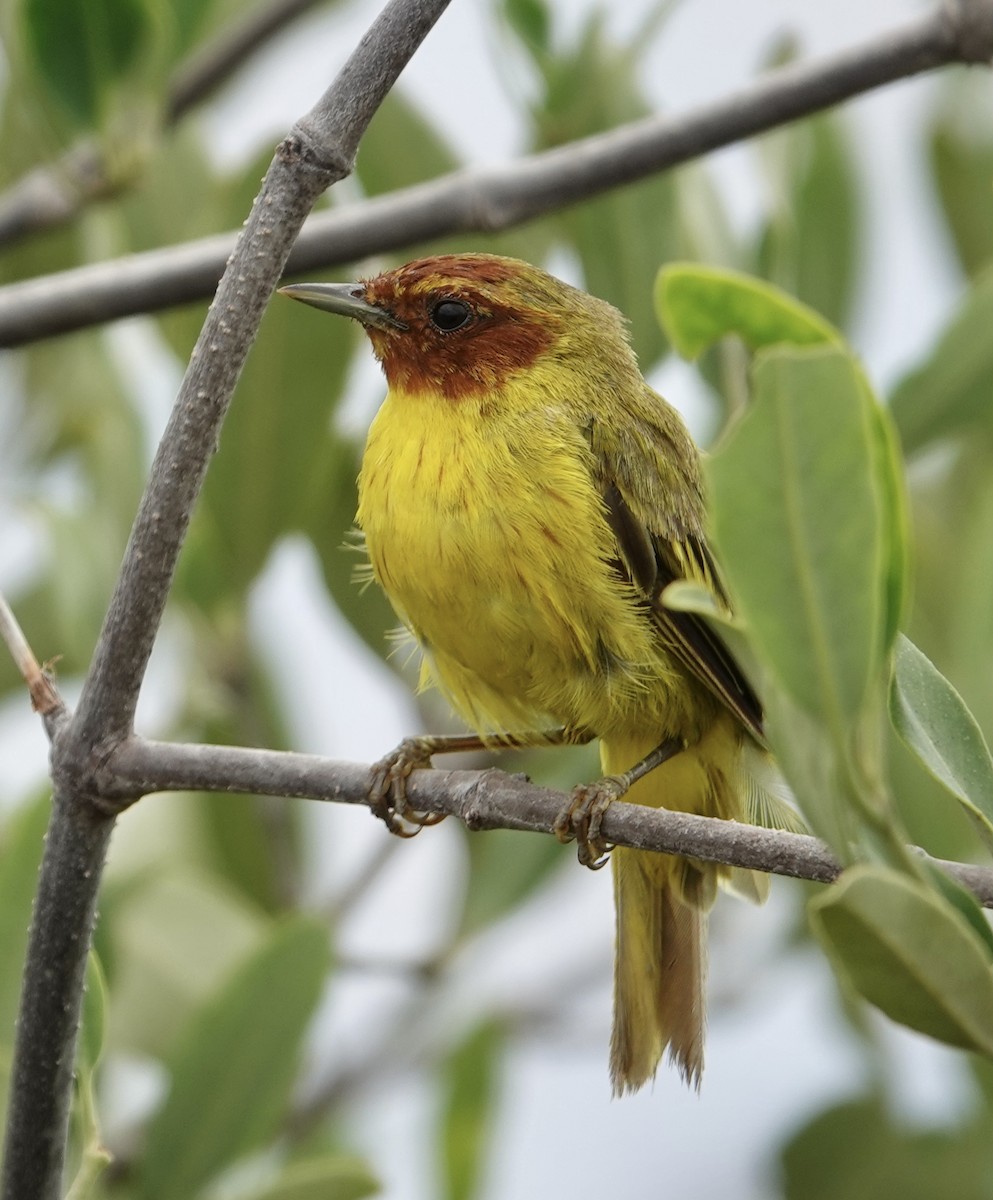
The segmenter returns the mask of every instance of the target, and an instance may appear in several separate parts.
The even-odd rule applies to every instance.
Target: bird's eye
[[[436,303],[431,309],[429,315],[432,324],[439,330],[446,333],[455,331],[467,325],[472,320],[472,312],[468,304],[459,300],[445,299]]]

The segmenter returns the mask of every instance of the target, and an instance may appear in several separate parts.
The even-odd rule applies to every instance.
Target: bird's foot
[[[573,789],[569,800],[556,819],[553,832],[560,842],[565,843],[576,840],[579,863],[593,870],[601,869],[608,862],[612,845],[601,836],[602,819],[610,805],[625,794],[630,784],[625,776],[606,776],[589,784],[580,785]]]
[[[434,738],[406,738],[396,748],[372,766],[372,781],[368,793],[369,806],[374,816],[382,820],[389,831],[399,837],[412,838],[424,827],[438,824],[446,814],[427,813],[411,810],[408,804],[407,783],[412,770],[432,768],[431,757],[435,750]]]

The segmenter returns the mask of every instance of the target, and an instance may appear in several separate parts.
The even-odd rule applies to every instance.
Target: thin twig
[[[66,715],[65,705],[47,672],[38,662],[17,620],[4,595],[0,592],[0,637],[8,647],[16,667],[27,685],[33,709],[44,718],[47,726]]]
[[[287,274],[322,269],[451,234],[502,230],[690,160],[708,152],[810,114],[880,86],[951,62],[988,62],[993,55],[993,0],[963,0],[943,5],[924,18],[836,56],[781,68],[747,89],[684,116],[649,118],[496,168],[457,172],[425,184],[316,216],[305,227],[287,264]],[[12,284],[0,290],[0,346],[15,345],[133,314],[153,312],[210,296],[236,238],[229,233]]]
[[[103,862],[121,795],[106,790],[102,770],[118,740],[129,735],[137,698],[183,539],[240,370],[296,233],[320,192],[351,169],[359,139],[380,103],[449,0],[390,0],[323,97],[280,145],[214,300],[155,460],[96,651],[74,716],[56,730],[51,749],[55,797],[30,933],[14,1054],[2,1179],[1,1200],[56,1200],[60,1193],[82,988]]]
[[[309,755],[237,747],[161,743],[134,738],[119,746],[104,765],[107,790],[145,794],[156,791],[196,790],[257,793],[368,806],[372,779],[369,767]],[[714,818],[618,802],[609,807],[603,821],[603,835],[614,845],[688,856],[722,864],[825,883],[834,881],[843,868],[827,846],[817,838]],[[532,785],[526,778],[491,769],[482,771],[414,771],[407,784],[410,803],[415,810],[455,816],[473,830],[504,828],[554,834],[556,821],[568,799],[564,792]],[[973,892],[982,905],[993,908],[993,869],[942,860],[931,860]]]

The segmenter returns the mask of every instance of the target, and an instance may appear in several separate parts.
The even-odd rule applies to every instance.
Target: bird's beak
[[[328,312],[353,318],[370,327],[381,329],[404,330],[407,326],[386,309],[370,303],[365,299],[363,286],[358,284],[316,282],[286,285],[277,289],[281,294]]]

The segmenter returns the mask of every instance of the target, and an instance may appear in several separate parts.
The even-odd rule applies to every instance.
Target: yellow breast
[[[358,522],[364,532],[374,572],[396,610],[424,648],[431,673],[463,715],[478,728],[535,728],[550,721],[588,725],[602,732],[622,707],[643,703],[647,679],[656,688],[670,674],[631,587],[621,579],[611,562],[616,552],[593,479],[591,451],[580,430],[554,405],[539,411],[482,397],[453,402],[427,393],[398,394],[388,396],[371,429],[360,476]]]

